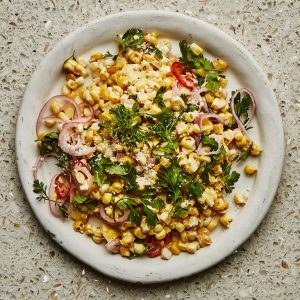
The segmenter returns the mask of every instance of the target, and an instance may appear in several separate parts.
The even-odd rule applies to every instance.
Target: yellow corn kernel
[[[161,112],[161,108],[156,104],[152,104],[154,105],[151,105],[151,109],[150,110],[153,115],[159,114]]]
[[[190,207],[189,210],[189,214],[193,216],[199,216],[199,211],[197,207]]]
[[[91,96],[95,102],[99,102],[100,100],[100,89],[98,90],[99,89],[94,89],[90,92]]]
[[[64,85],[61,90],[62,95],[64,95],[68,96],[71,92],[70,88],[69,87]]]
[[[198,124],[191,124],[190,126],[189,124],[189,130],[193,133],[197,133],[195,134],[201,133],[201,130]]]
[[[186,231],[184,231],[180,233],[180,237],[181,241],[185,243],[188,242],[188,236]]]
[[[186,251],[187,249],[187,243],[182,242],[184,241],[179,240],[178,243],[178,248],[182,251]]]
[[[157,34],[155,33],[149,33],[144,35],[144,40],[149,43],[155,45],[157,45],[158,40],[157,38]]]
[[[231,218],[233,217],[231,217],[226,214],[222,216],[219,218],[220,223],[224,226],[228,228],[233,219]]]
[[[85,227],[85,232],[84,230],[85,234],[86,234],[90,236],[94,235],[95,231],[95,227],[90,224],[87,224]]]
[[[219,83],[222,88],[225,88],[227,86],[228,80],[225,78],[221,77],[219,80]]]
[[[110,193],[104,193],[101,200],[102,200],[103,203],[107,205],[111,203],[112,198],[112,194]]]
[[[69,106],[65,108],[64,111],[65,115],[70,119],[73,119],[75,110],[74,107],[70,106]]]
[[[226,69],[228,65],[226,61],[219,58],[215,58],[217,59],[214,59],[213,64],[214,68],[219,71],[222,71]]]
[[[250,175],[252,175],[256,173],[257,172],[257,168],[253,166],[249,165],[246,165],[244,168],[244,170],[245,174]]]
[[[83,77],[87,77],[88,74],[85,68],[81,65],[77,63],[74,67],[74,72],[79,75]]]
[[[217,226],[217,221],[215,219],[211,219],[211,221],[206,227],[211,233]]]
[[[75,90],[78,88],[78,83],[77,85],[76,81],[70,79],[70,80],[67,81],[67,86],[70,88],[68,89]]]
[[[70,121],[70,120],[67,115],[63,112],[59,112],[61,113],[58,113],[58,117],[62,120],[66,122],[69,121]]]
[[[136,227],[133,231],[134,235],[138,238],[140,239],[144,239],[148,236],[144,233],[143,233],[142,229],[140,227]]]
[[[214,124],[213,127],[213,129],[214,133],[218,134],[222,134],[223,132],[223,124],[219,123],[218,124]]]
[[[186,251],[190,253],[195,253],[200,247],[199,248],[199,243],[196,241],[192,241],[194,242],[190,242],[186,244]]]
[[[174,80],[170,77],[166,77],[163,81],[163,86],[164,86],[168,89],[172,87],[174,82]]]
[[[113,192],[120,193],[122,190],[123,186],[120,182],[116,181],[115,183],[114,181],[111,187],[111,189]]]
[[[124,257],[126,257],[130,256],[130,250],[125,246],[121,245],[120,248],[120,255]]]
[[[85,225],[82,220],[78,220],[73,223],[73,227],[74,231],[78,232],[83,233],[85,229]]]
[[[55,126],[56,125],[56,121],[52,120],[45,120],[44,122],[46,127],[51,128]]]
[[[161,224],[157,224],[154,228],[154,232],[157,233],[158,233],[163,230],[163,226]]]
[[[187,232],[188,240],[191,242],[196,240],[197,236],[197,231],[193,230],[191,230]]]
[[[192,71],[193,73],[198,75],[204,78],[206,75],[206,71],[204,69],[200,68],[201,69],[192,69]]]
[[[143,52],[133,51],[134,50],[129,50],[128,53],[128,58],[132,63],[136,64],[140,64],[142,60],[143,56]]]
[[[133,235],[130,231],[127,231],[122,234],[121,244],[125,246],[129,246],[134,240],[134,236]]]
[[[203,235],[198,235],[197,238],[199,244],[201,248],[205,247],[211,244],[212,242],[210,236],[206,234],[201,234]]]
[[[118,231],[117,231],[112,227],[104,223],[102,225],[102,233],[106,241],[110,241],[109,240],[117,238],[119,235]]]
[[[182,223],[178,222],[176,223],[176,227],[175,227],[178,232],[182,233],[184,231],[185,227]]]
[[[214,96],[212,92],[208,92],[204,94],[206,95],[204,96],[207,103],[210,104],[213,102],[215,97]]]
[[[210,217],[211,215],[212,210],[209,208],[205,208],[207,209],[202,210],[203,215],[207,217]]]
[[[169,260],[172,256],[173,255],[171,251],[167,247],[163,247],[161,250],[161,258],[167,260]]]
[[[155,238],[158,240],[161,240],[165,238],[166,236],[166,231],[167,230],[163,229],[161,231],[155,234]]]
[[[184,116],[185,121],[190,123],[193,122],[194,122],[195,118],[194,114],[192,113],[185,113]]]
[[[239,191],[235,193],[234,196],[233,201],[234,199],[235,204],[239,205],[243,205],[247,203],[248,199],[248,193],[245,191]]]
[[[93,53],[90,57],[90,62],[94,62],[100,60],[104,58],[104,55],[99,52],[97,52]]]
[[[193,53],[194,54],[198,56],[199,55],[202,53],[203,53],[203,49],[197,44],[196,43],[192,43],[190,46],[190,49]]]
[[[251,155],[254,156],[259,156],[262,150],[261,149],[259,145],[254,143],[253,145],[252,143],[251,151]]]
[[[141,243],[134,243],[133,245],[134,251],[135,253],[140,254],[144,253],[146,249],[144,245]]]
[[[212,103],[211,106],[214,110],[220,110],[226,107],[226,100],[223,98],[215,98]]]
[[[214,124],[208,119],[204,119],[202,122],[202,131],[206,133],[210,133],[213,129],[214,128]]]
[[[178,241],[174,241],[171,246],[170,249],[173,255],[179,255],[181,251],[180,250],[178,246]]]
[[[51,111],[55,114],[57,114],[61,111],[62,107],[62,104],[54,99],[54,100],[51,101],[50,107]]]
[[[180,145],[188,149],[194,150],[195,148],[195,139],[192,137],[188,136],[186,137],[185,137],[181,140]]]
[[[248,141],[246,137],[244,135],[243,137],[240,141],[236,141],[236,146],[240,148],[242,148],[246,146]]]

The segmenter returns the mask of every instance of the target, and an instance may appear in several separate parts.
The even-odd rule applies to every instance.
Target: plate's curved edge
[[[229,256],[247,240],[259,226],[270,207],[277,191],[281,176],[284,159],[284,134],[280,112],[274,91],[272,90],[265,74],[262,69],[257,63],[247,49],[226,33],[215,26],[199,19],[182,14],[173,12],[153,10],[146,11],[142,10],[134,11],[123,12],[102,17],[91,22],[86,25],[79,28],[70,33],[57,43],[46,56],[52,55],[59,43],[63,43],[90,27],[94,24],[100,22],[104,22],[112,18],[120,16],[136,16],[136,14],[168,16],[175,16],[179,18],[192,20],[194,22],[226,36],[226,37],[244,56],[245,54],[257,70],[264,79],[264,84],[270,94],[270,97],[274,103],[274,108],[276,112],[278,121],[279,119],[281,124],[278,124],[278,139],[280,144],[279,155],[279,160],[276,161],[278,169],[277,178],[273,178],[274,186],[269,194],[268,201],[264,206],[264,210],[260,218],[257,218],[255,223],[251,230],[232,247],[230,253],[210,264],[207,268],[193,272],[186,272],[180,276],[174,275],[167,278],[156,278],[151,277],[151,274],[146,274],[143,280],[137,280],[127,275],[126,279],[121,275],[116,274],[112,275],[95,267],[87,260],[83,257],[80,257],[66,246],[63,241],[59,241],[54,237],[50,235],[50,237],[54,240],[64,249],[73,256],[105,275],[124,281],[147,284],[175,280],[194,275],[207,269],[217,264]],[[29,199],[28,194],[25,188],[25,178],[23,178],[20,166],[22,154],[20,152],[21,143],[20,136],[20,128],[23,121],[21,117],[21,112],[25,101],[23,101],[31,87],[32,83],[37,75],[38,71],[43,65],[44,60],[42,60],[33,74],[27,86],[19,109],[16,128],[16,138],[15,142],[16,150],[16,159],[19,176],[26,198]],[[49,232],[47,223],[39,218],[38,217],[35,208],[30,201],[28,201],[31,208],[38,220],[43,226],[46,232]]]

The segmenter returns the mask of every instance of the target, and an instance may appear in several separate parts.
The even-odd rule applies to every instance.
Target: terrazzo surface
[[[1,171],[0,194],[0,299],[183,299],[300,299],[300,189],[299,185],[300,143],[300,93],[299,89],[300,67],[300,17],[300,1],[222,1],[218,0],[196,1],[84,1],[58,0],[42,1],[0,0],[0,167]],[[249,50],[267,75],[276,94],[283,121],[286,146],[285,161],[279,189],[269,212],[259,228],[244,245],[228,258],[216,266],[200,274],[174,282],[147,286],[130,284],[114,280],[96,272],[68,254],[49,238],[34,216],[24,196],[17,174],[15,152],[15,127],[18,110],[26,85],[35,69],[46,54],[59,40],[73,30],[93,19],[112,13],[138,9],[155,9],[181,12],[207,21],[216,25],[238,41]]]

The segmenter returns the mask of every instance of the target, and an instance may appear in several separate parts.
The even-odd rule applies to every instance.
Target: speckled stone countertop
[[[211,0],[185,1],[181,0],[173,1],[141,1],[52,0],[48,1],[0,0],[0,166],[2,179],[0,185],[0,299],[180,299],[300,299],[300,201],[299,169],[300,159],[299,151],[300,141],[300,93],[299,89],[300,67],[299,39],[300,29],[300,2],[288,0],[283,1]],[[140,286],[117,281],[104,276],[87,267],[64,251],[48,237],[34,216],[24,196],[17,173],[15,154],[15,127],[17,114],[24,90],[34,70],[49,50],[63,37],[74,29],[94,19],[107,14],[134,9],[161,9],[180,12],[200,18],[218,26],[246,47],[253,55],[268,76],[277,97],[281,112],[285,134],[286,148],[284,169],[277,195],[269,212],[259,228],[241,248],[217,266],[197,275],[182,280],[160,285]]]

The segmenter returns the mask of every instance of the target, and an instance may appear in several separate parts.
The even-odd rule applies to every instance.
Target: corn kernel
[[[200,68],[201,69],[192,69],[192,72],[204,78],[206,75],[206,71],[204,69]]]
[[[233,219],[231,218],[233,217],[231,217],[226,214],[222,216],[219,218],[220,223],[224,226],[226,227],[230,227],[229,226]]]
[[[178,242],[176,241],[174,242],[173,242],[170,248],[171,251],[173,255],[179,255],[181,251],[180,250],[178,246]]]
[[[90,56],[90,62],[94,62],[100,60],[104,57],[103,54],[102,54],[98,52],[94,53]]]
[[[74,231],[78,232],[83,233],[85,229],[85,225],[82,220],[78,220],[73,223],[73,227]]]
[[[178,222],[176,224],[176,230],[181,233],[184,231],[185,227],[182,223]]]
[[[244,170],[245,174],[250,175],[252,175],[256,173],[257,172],[257,168],[253,166],[249,165],[246,165],[244,168]]]
[[[181,140],[180,145],[188,149],[194,150],[195,148],[195,139],[193,138],[194,137],[189,136],[185,137]]]
[[[245,191],[239,191],[234,194],[234,199],[233,197],[235,204],[239,205],[243,205],[247,203],[248,199],[248,193]]]
[[[143,233],[142,229],[140,227],[136,227],[133,231],[134,235],[138,238],[140,239],[144,239],[148,236],[144,233]]]
[[[210,104],[213,102],[215,97],[214,97],[213,93],[209,92],[205,93],[205,96],[204,96],[207,103]]]
[[[103,203],[107,205],[111,203],[112,198],[112,194],[110,193],[104,193],[104,195],[103,195],[101,200],[102,200]]]
[[[134,240],[134,236],[133,235],[130,231],[127,231],[122,234],[121,244],[125,246],[129,246]]]
[[[219,79],[219,83],[222,88],[225,88],[227,86],[228,80],[222,77]]]
[[[199,55],[203,52],[203,50],[198,44],[194,43],[193,42],[190,46],[190,49],[193,53],[194,54],[198,56]]]
[[[51,128],[55,126],[56,125],[56,121],[52,120],[45,120],[44,122],[46,127]]]
[[[161,231],[155,234],[155,238],[158,240],[161,240],[165,238],[166,237],[166,233],[165,229],[162,229]]]
[[[186,231],[184,231],[180,233],[180,237],[181,241],[185,243],[188,242],[188,236]]]
[[[120,193],[121,192],[123,187],[121,183],[117,181],[115,183],[114,181],[111,187],[112,191],[118,193]]]
[[[144,245],[141,243],[134,243],[133,245],[134,251],[135,253],[140,254],[144,253],[146,249]]]
[[[226,69],[228,65],[227,62],[219,58],[215,58],[217,59],[214,59],[213,64],[214,68],[219,71],[222,71]]]
[[[124,257],[126,257],[130,256],[130,250],[125,246],[121,245],[120,248],[120,255]]]
[[[254,143],[253,145],[252,143],[251,151],[251,155],[254,156],[259,156],[262,150],[261,150],[259,145]]]
[[[164,259],[169,260],[172,256],[173,255],[172,251],[167,248],[168,247],[163,247],[161,251],[161,257]]]
[[[217,227],[217,221],[215,219],[211,219],[210,223],[205,227],[211,232]]]

